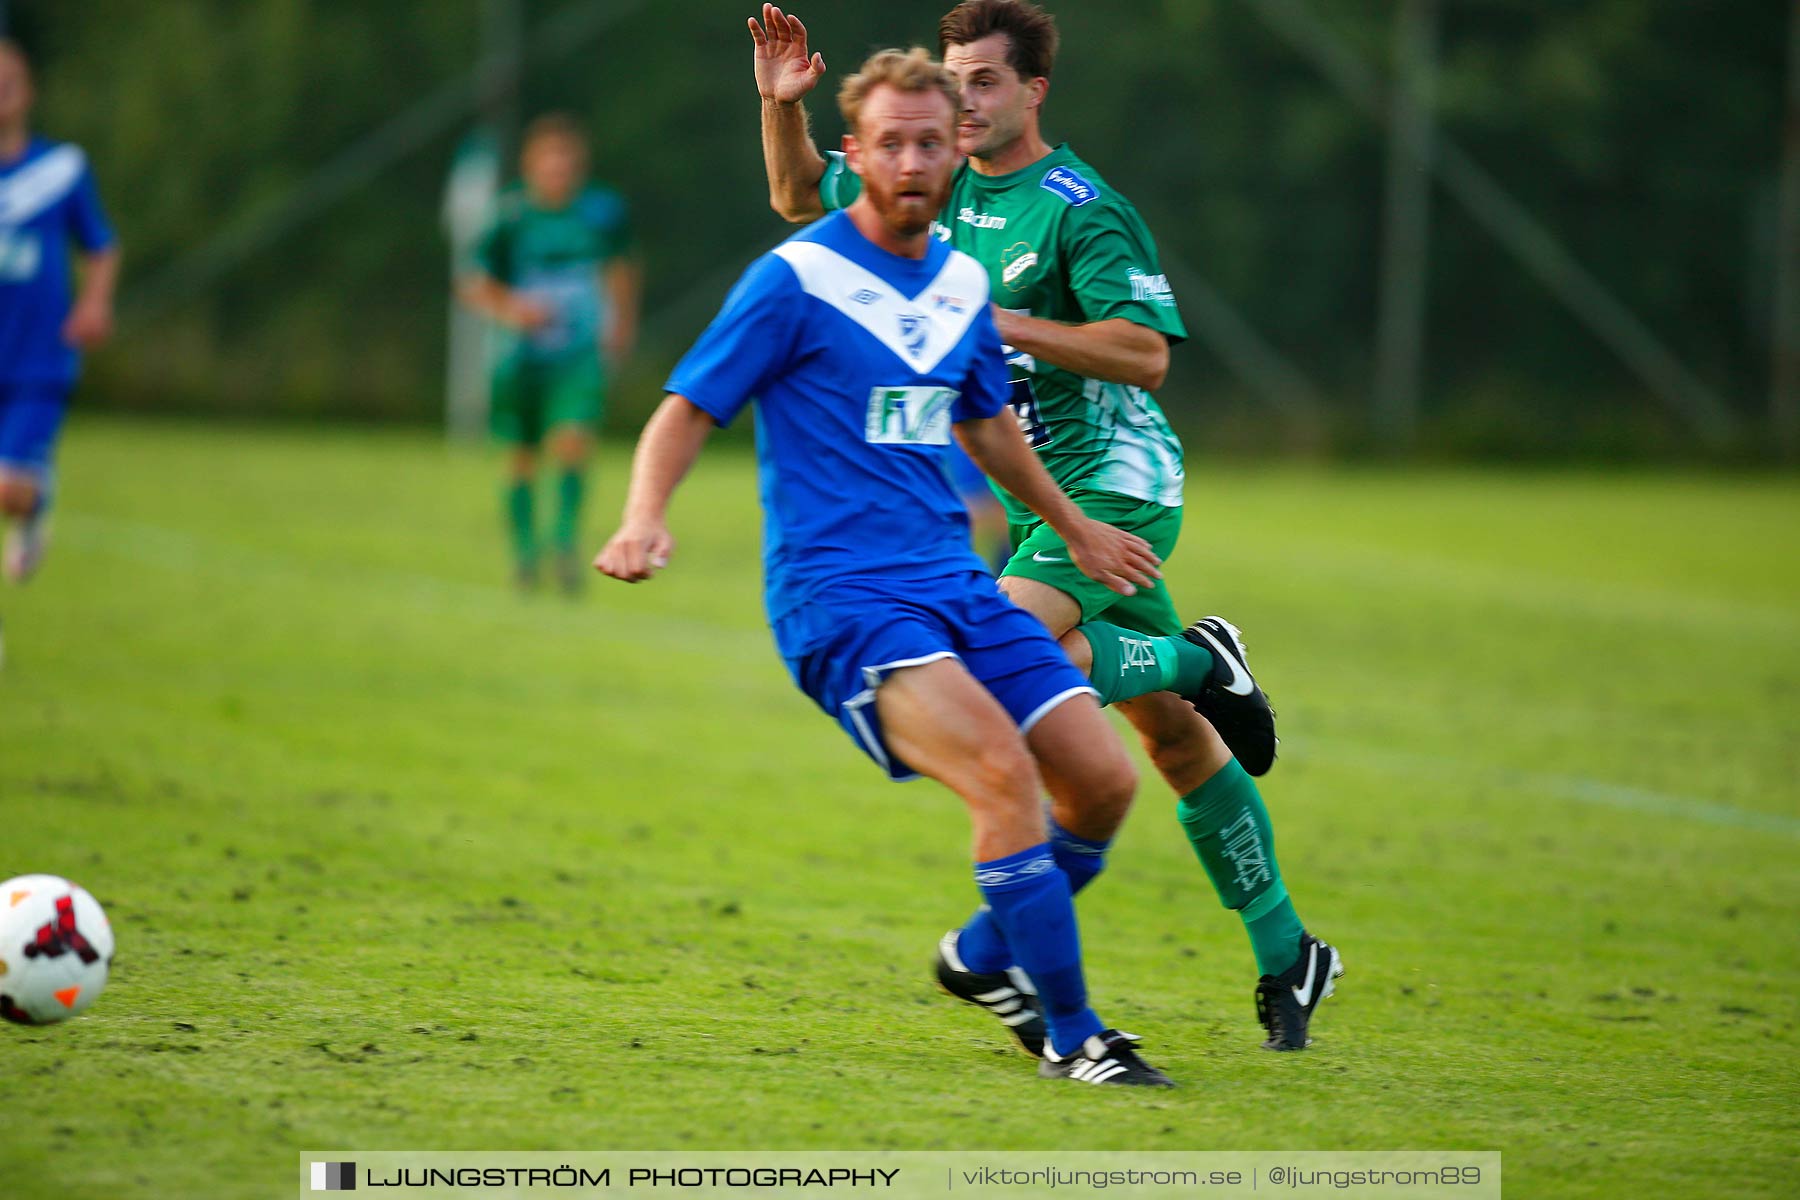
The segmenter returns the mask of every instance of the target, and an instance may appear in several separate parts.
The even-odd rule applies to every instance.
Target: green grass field
[[[505,585],[493,460],[413,434],[210,429],[85,420],[67,438],[57,546],[38,582],[0,594],[9,658],[0,679],[0,875],[52,871],[83,881],[110,909],[120,943],[112,985],[87,1016],[57,1029],[0,1028],[0,1193],[9,1198],[289,1196],[300,1148],[577,1150],[806,1148],[1499,1149],[1512,1196],[1792,1195],[1800,1097],[1800,487],[1792,480],[1194,467],[1186,543],[1169,568],[1178,598],[1237,619],[1283,718],[1283,759],[1265,782],[1285,872],[1303,917],[1344,951],[1349,970],[1302,1056],[1260,1051],[1248,944],[1191,859],[1162,786],[1148,778],[1106,875],[1080,906],[1096,1005],[1185,1086],[1153,1096],[1039,1081],[984,1016],[939,997],[927,974],[934,940],[974,904],[961,805],[933,785],[890,786],[790,684],[761,623],[753,465],[741,447],[715,447],[677,505],[677,564],[654,584],[521,599]],[[596,547],[622,496],[625,449],[608,453],[589,526]]]

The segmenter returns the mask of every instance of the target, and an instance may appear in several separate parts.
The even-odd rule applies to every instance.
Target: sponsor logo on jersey
[[[36,277],[42,260],[40,240],[32,233],[22,230],[9,230],[0,226],[0,282],[17,283],[29,281]]]
[[[951,407],[960,394],[952,389],[918,386],[899,386],[872,388],[866,413],[865,440],[871,444],[882,445],[905,444],[948,445],[951,437]]]
[[[1074,207],[1080,207],[1098,198],[1101,193],[1078,172],[1063,166],[1057,166],[1050,169],[1039,183],[1042,188],[1058,196]]]
[[[1166,277],[1162,274],[1148,275],[1134,267],[1129,270],[1128,279],[1132,290],[1134,302],[1152,302],[1164,307],[1173,306],[1174,298]]]
[[[957,315],[962,315],[967,311],[968,301],[964,298],[940,293],[933,295],[932,302],[935,307],[941,310],[945,310]]]
[[[945,243],[952,242],[952,231],[949,227],[934,219],[930,232],[938,240]]]
[[[1001,279],[1007,290],[1018,291],[1024,288],[1024,278],[1031,269],[1038,265],[1039,257],[1037,253],[1027,242],[1017,242],[1003,251],[1001,259],[1002,264]]]
[[[987,213],[977,214],[972,207],[965,207],[960,210],[957,218],[959,222],[965,223],[975,228],[1000,230],[1006,227],[1008,218]]]

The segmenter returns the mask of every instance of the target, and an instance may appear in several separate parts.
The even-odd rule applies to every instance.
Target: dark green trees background
[[[128,255],[120,338],[92,363],[83,403],[126,410],[427,421],[442,413],[447,250],[438,217],[449,158],[476,118],[484,0],[11,0],[11,25],[40,61],[40,128],[88,147]],[[1197,448],[1227,445],[1355,449],[1366,446],[1380,273],[1386,128],[1321,70],[1322,52],[1388,83],[1397,0],[1061,0],[1065,47],[1046,112],[1051,141],[1069,140],[1147,215],[1185,305],[1204,297],[1253,340],[1224,347],[1203,336],[1179,350],[1164,399]],[[1754,454],[1768,399],[1789,5],[1785,0],[1438,0],[1436,128],[1475,160],[1743,423],[1732,453]],[[738,269],[785,231],[765,206],[744,0],[520,0],[526,51],[519,110],[570,109],[592,125],[598,173],[633,199],[648,273],[648,337],[614,416],[621,434],[654,402],[661,372],[711,314]],[[1693,439],[1648,388],[1440,186],[1432,189],[1420,446],[1428,453],[1631,456],[1684,453]],[[835,80],[878,45],[932,40],[944,0],[830,0],[800,6]],[[1275,404],[1230,360],[1249,344],[1304,380],[1317,407]],[[1282,33],[1270,13],[1305,15],[1312,51]],[[829,103],[812,106],[822,142],[835,142],[840,126]]]

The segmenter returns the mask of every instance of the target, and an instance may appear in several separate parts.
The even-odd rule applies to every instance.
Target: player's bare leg
[[[1045,840],[1045,824],[1039,800],[1041,779],[1026,743],[998,702],[955,660],[946,659],[893,672],[877,692],[876,708],[888,748],[916,771],[947,786],[964,800],[970,812],[975,860],[986,861],[1018,853]]]
[[[1027,741],[1051,799],[1050,814],[1056,828],[1093,843],[1110,843],[1131,808],[1138,780],[1137,771],[1118,739],[1110,736],[1106,720],[1090,696],[1072,698],[1048,713],[1030,730]]]
[[[13,583],[23,583],[35,573],[47,548],[47,513],[38,481],[29,474],[0,469],[0,514],[7,526],[3,558],[4,575]]]
[[[551,430],[547,442],[547,449],[558,470],[556,515],[552,529],[552,544],[554,548],[559,586],[568,595],[578,594],[586,579],[585,565],[578,552],[580,517],[585,496],[587,467],[593,451],[594,437],[586,425],[572,422],[558,425]]]

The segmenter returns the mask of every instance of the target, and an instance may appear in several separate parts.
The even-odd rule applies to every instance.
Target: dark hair
[[[939,27],[940,55],[953,46],[968,44],[997,33],[1006,34],[1009,40],[1007,62],[1022,79],[1051,76],[1060,39],[1054,17],[1031,0],[964,0],[942,17]]]

